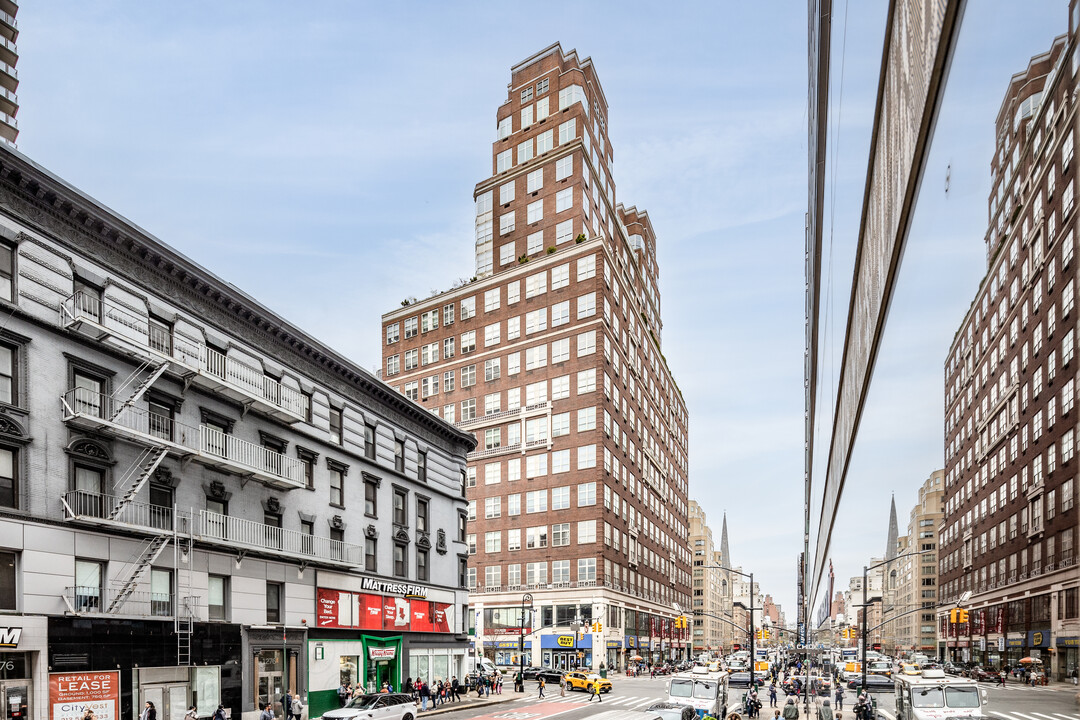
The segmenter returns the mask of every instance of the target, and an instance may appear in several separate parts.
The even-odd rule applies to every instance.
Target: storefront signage
[[[997,648],[999,652],[1003,652],[1005,649],[1005,638],[1000,636],[997,640]]]
[[[1055,643],[1057,647],[1080,647],[1080,637],[1075,636],[1071,637],[1057,637]]]
[[[396,646],[389,647],[368,647],[369,657],[372,660],[394,660],[396,656]]]
[[[366,591],[370,591],[383,594],[400,595],[420,599],[426,598],[427,588],[418,585],[383,581],[372,578],[363,578],[361,581],[361,588]]]
[[[1024,647],[1024,642],[1025,638],[1021,637],[1019,638],[1007,638],[1006,643],[1007,647],[1013,648],[1017,648]]]
[[[425,600],[360,593],[323,588],[317,588],[317,627],[356,629],[448,633],[452,631],[452,605]]]
[[[119,720],[119,697],[120,691],[119,672],[87,672],[85,673],[50,673],[49,678],[49,695],[51,711],[50,720],[83,720],[87,709],[93,710],[96,720]]]
[[[626,644],[627,648],[632,648],[636,647],[637,641],[636,636],[626,636],[625,641],[626,639]]]
[[[618,640],[609,640],[605,642],[608,649],[620,649],[622,646],[622,641]]]
[[[1029,631],[1027,634],[1027,641],[1026,646],[1033,648],[1044,648],[1049,647],[1050,634],[1049,630],[1040,630],[1036,631]]]
[[[22,627],[0,627],[0,647],[5,647],[12,648],[17,647],[21,638],[22,631]]]
[[[575,636],[564,636],[566,635],[557,637],[557,642],[559,646],[564,647],[573,647],[575,644]]]
[[[520,646],[519,641],[485,641],[483,646],[492,648],[508,650],[518,650]],[[526,649],[531,649],[531,641],[527,641],[523,644]]]

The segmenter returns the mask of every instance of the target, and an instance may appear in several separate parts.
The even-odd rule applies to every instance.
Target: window
[[[421,581],[425,581],[429,580],[429,551],[425,549],[418,549],[416,554],[417,562],[417,580]]]
[[[515,199],[515,183],[511,181],[500,186],[499,193],[500,191],[500,204],[505,205],[511,202]]]
[[[546,490],[539,490],[535,491],[529,491],[526,495],[526,514],[543,512],[547,512],[548,508],[548,498]]]
[[[463,422],[475,419],[476,415],[476,398],[471,398],[461,402],[461,422]]]
[[[485,509],[485,519],[492,519],[501,517],[501,497],[497,496],[493,497],[489,497],[484,499]]]
[[[536,149],[538,154],[542,154],[552,150],[554,143],[554,129],[541,133],[536,139],[537,145]],[[545,112],[544,116],[546,117],[546,100],[545,103]]]
[[[517,147],[517,161],[519,165],[526,162],[534,157],[534,146],[532,138],[522,142]]]
[[[568,300],[556,304],[552,306],[551,321],[552,328],[567,324],[570,320],[570,302]]]
[[[400,355],[397,354],[387,357],[386,366],[386,371],[387,375],[397,375],[400,371]]]
[[[527,205],[527,223],[532,224],[541,221],[544,215],[543,210],[543,198]]]
[[[281,583],[266,582],[266,623],[281,623],[283,614],[282,611],[283,588]]]
[[[150,568],[150,581],[151,593],[150,600],[151,614],[155,616],[172,616],[172,572],[164,569]]]
[[[578,485],[578,507],[591,506],[596,504],[596,482],[583,483]]]
[[[522,108],[520,114],[520,127],[523,129],[529,127],[534,121],[534,109],[532,105]]]
[[[513,168],[513,152],[510,148],[504,151],[497,154],[496,159],[496,174],[501,173]]]
[[[0,299],[11,302],[14,298],[14,258],[15,252],[14,248],[5,244],[0,244]],[[93,313],[99,317],[100,311]],[[76,286],[76,290],[80,289]]]
[[[577,340],[577,353],[579,357],[595,353],[596,341],[596,331],[589,331],[578,335]]]
[[[493,531],[489,532],[485,532],[485,553],[497,553],[501,552],[501,541],[502,535],[501,531]]]
[[[330,431],[330,442],[334,444],[341,445],[343,441],[342,427],[343,423],[343,410],[338,408],[331,407],[329,411]]]
[[[547,562],[534,562],[526,564],[526,582],[529,584],[547,584]]]
[[[429,502],[427,498],[417,498],[416,503],[416,527],[419,532],[430,533],[429,522]]]
[[[475,307],[475,297],[471,297],[469,298],[465,298],[460,301],[460,320],[466,320],[476,315]]]
[[[18,508],[19,497],[18,488],[17,463],[18,457],[17,451],[13,449],[0,447],[0,507]]]
[[[18,384],[17,380],[18,372],[18,349],[12,346],[0,344],[0,402],[15,405],[19,405]]]
[[[415,317],[404,319],[404,337],[408,339],[416,336],[418,331],[418,317]]]
[[[395,488],[393,496],[393,524],[404,527],[408,525],[407,510],[407,491]]]
[[[394,548],[394,577],[403,578],[407,577],[407,546],[399,543],[395,543]]]
[[[556,193],[556,214],[572,208],[574,199],[572,186],[567,188]]]
[[[512,132],[512,117],[506,117],[498,122],[497,131],[497,140],[503,139],[509,136]]]
[[[531,527],[526,529],[526,549],[546,548],[548,544],[548,530],[547,526],[540,526],[538,527]]]
[[[595,391],[596,387],[596,373],[595,369],[591,369],[579,372],[577,375],[578,379],[578,394],[582,394]]]
[[[100,562],[76,559],[75,564],[75,610],[79,612],[99,612],[103,610],[103,596],[102,592],[103,566]]]
[[[552,583],[557,584],[568,584],[570,581],[570,560],[556,560],[552,562]]]
[[[553,415],[551,421],[551,435],[553,438],[570,434],[570,414],[569,412]]]
[[[551,493],[551,509],[554,510],[570,509],[570,486],[552,488]]]
[[[331,467],[329,471],[330,477],[330,504],[339,507],[344,507],[344,472],[339,468]]]
[[[577,544],[587,544],[596,542],[596,520],[586,520],[584,521],[579,521],[577,525]]]
[[[578,297],[577,302],[577,318],[580,319],[594,315],[596,308],[596,298],[595,293],[589,293]]]
[[[576,137],[576,118],[571,118],[571,119],[559,125],[559,144],[563,145],[575,139]],[[565,159],[570,159],[573,157],[568,155]]]
[[[547,454],[528,456],[526,459],[526,478],[529,479],[548,475]]]
[[[546,272],[542,272],[526,278],[526,291],[525,295],[526,299],[531,298],[546,292]]]
[[[386,326],[386,344],[388,345],[397,342],[399,339],[399,323],[394,323]]]
[[[591,255],[590,256],[578,259],[577,264],[578,282],[595,277],[595,256]]]
[[[577,466],[578,470],[596,467],[596,445],[581,446],[577,450]]]
[[[551,363],[560,363],[569,360],[570,356],[570,342],[569,338],[565,338],[551,342]],[[568,376],[566,379],[568,388]],[[568,396],[568,389],[566,395]]]
[[[526,349],[526,371],[538,369],[546,366],[547,362],[547,345],[543,345]]]
[[[377,539],[372,537],[365,537],[364,555],[365,561],[365,570],[368,572],[377,572]]]
[[[545,78],[536,83],[536,94],[538,97],[549,91],[549,79]],[[542,101],[546,103],[547,99],[545,99]]]
[[[104,393],[105,381],[101,378],[93,376],[76,369],[73,374],[73,410],[79,414],[99,418],[104,416]]]
[[[469,331],[461,334],[460,349],[462,354],[473,352],[476,348],[476,331]]]
[[[420,317],[420,328],[422,333],[426,333],[439,327],[439,311],[438,308],[422,313]]]
[[[578,558],[577,577],[578,583],[591,583],[596,581],[596,558]]]
[[[105,484],[105,472],[103,468],[77,463],[74,466],[74,488],[77,492],[77,500],[79,507],[75,508],[76,514],[104,517],[106,509],[104,505],[105,499],[103,495]]]

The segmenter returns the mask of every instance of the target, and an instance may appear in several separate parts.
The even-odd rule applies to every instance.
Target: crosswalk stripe
[[[1080,715],[1067,715],[1059,713],[1054,713],[1057,717],[1066,720],[1080,720]]]
[[[1027,714],[1014,711],[1013,710],[1013,714],[1017,716],[1026,720],[1040,720],[1042,719],[1036,718],[1032,715]]]
[[[1049,715],[1042,713],[1034,712],[1031,714],[1037,715],[1048,720],[1058,720],[1053,715]]]

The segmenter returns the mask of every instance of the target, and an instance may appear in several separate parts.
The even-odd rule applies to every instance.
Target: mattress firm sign
[[[50,673],[49,678],[49,698],[51,710],[50,720],[82,720],[86,715],[88,710],[92,710],[96,720],[119,720],[119,672],[86,672],[84,673]]]
[[[363,578],[361,582],[361,586],[363,590],[375,593],[391,595],[400,595],[412,598],[422,599],[427,597],[427,588],[417,585],[384,581],[373,578]]]

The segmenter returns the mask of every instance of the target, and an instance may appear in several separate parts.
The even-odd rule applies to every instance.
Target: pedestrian
[[[271,704],[269,702],[264,704],[263,709],[260,715],[260,720],[275,720],[274,714],[271,708]]]
[[[545,681],[543,677],[538,677],[538,698],[540,699],[544,698]]]
[[[834,720],[833,710],[830,705],[830,701],[826,698],[822,703],[817,712],[817,720]]]
[[[286,720],[290,719],[292,714],[291,707],[292,698],[291,691],[286,691],[282,696],[280,700],[283,710],[283,715]]]
[[[350,696],[350,690],[347,683],[342,682],[338,689],[338,695],[341,706],[344,706],[347,702]]]
[[[430,695],[430,691],[426,683],[421,680],[418,680],[418,684],[419,688],[418,691],[421,703],[421,712],[427,711],[427,705]]]
[[[198,720],[198,712],[195,705],[191,705],[188,710],[184,717],[187,720]]]
[[[500,695],[502,694],[503,678],[500,673],[497,678],[497,694]]]
[[[413,681],[411,677],[405,679],[406,680],[403,687],[403,692],[411,695],[414,691]]]
[[[291,706],[292,712],[292,718],[295,720],[301,720],[304,708],[304,706],[298,693],[293,695],[293,698]]]
[[[839,711],[843,709],[843,704],[845,692],[841,684],[837,684],[835,692],[836,709]]]
[[[773,720],[780,720],[781,716],[781,714],[779,709],[775,709],[774,712]]]
[[[451,697],[454,702],[460,701],[460,684],[458,679],[455,674],[452,678],[451,683]]]
[[[157,712],[154,703],[151,701],[146,701],[142,712],[140,715],[140,720],[157,720]]]
[[[782,716],[783,720],[798,720],[799,716],[799,710],[795,703],[794,698],[788,697],[787,702],[783,709]]]
[[[998,679],[1002,688],[1006,687],[1006,676],[1007,674],[1004,668],[998,674]]]
[[[770,707],[773,708],[777,707],[777,689],[774,681],[769,687],[769,691]]]
[[[225,709],[223,704],[219,704],[218,709],[214,713],[211,720],[227,720]]]

